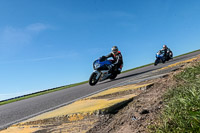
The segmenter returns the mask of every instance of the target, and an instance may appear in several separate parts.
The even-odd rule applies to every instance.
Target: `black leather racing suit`
[[[169,60],[169,52],[171,52],[171,51],[168,47],[165,49],[160,50],[163,52],[164,52],[165,60]]]
[[[119,68],[122,69],[123,65],[123,60],[122,55],[120,51],[117,51],[119,52],[115,55],[112,53],[111,53],[108,55],[104,57],[108,58],[112,57],[113,59],[113,65],[114,65],[111,71],[113,72],[117,72]]]

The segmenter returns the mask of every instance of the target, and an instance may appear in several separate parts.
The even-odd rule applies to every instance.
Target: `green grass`
[[[73,84],[60,87],[55,88],[42,91],[26,95],[22,96],[24,97],[19,97],[8,100],[7,100],[0,102],[0,105],[2,105],[18,101],[26,99],[33,97],[34,97],[42,95],[53,92],[61,90],[72,87],[84,84],[88,82],[89,81],[86,81],[82,82]]]
[[[198,65],[186,69],[182,72],[174,77],[174,81],[175,79],[177,81],[177,85],[169,90],[165,95],[165,100],[164,98],[165,103],[165,107],[161,114],[160,121],[159,119],[159,124],[153,126],[153,132],[166,133],[170,132],[173,133],[195,133],[200,132],[200,62]]]
[[[175,57],[173,58],[175,58],[186,55],[199,51],[200,51],[200,49],[197,50],[183,54],[179,55]]]
[[[51,89],[42,91],[41,92],[37,92],[32,94],[24,95],[26,96],[14,98],[10,100],[0,102],[0,105],[2,105],[10,103],[17,101],[23,100],[26,99],[37,96],[53,92],[68,88],[76,86],[87,83],[89,81],[86,81],[82,82],[74,84],[64,86]],[[123,71],[121,72],[124,73],[134,70],[148,66],[152,65],[154,63],[149,63],[149,64],[141,66],[131,69]],[[181,56],[189,54],[200,50],[196,50],[191,52],[181,55],[175,57],[175,58]]]

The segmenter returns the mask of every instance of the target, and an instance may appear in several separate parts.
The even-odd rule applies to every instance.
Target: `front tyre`
[[[89,83],[92,87],[93,86],[98,82],[99,78],[97,78],[97,73],[93,72],[90,77],[89,79]]]
[[[157,58],[154,63],[154,67],[155,66],[159,63],[159,59]]]

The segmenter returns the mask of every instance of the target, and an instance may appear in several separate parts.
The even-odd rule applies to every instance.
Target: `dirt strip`
[[[163,109],[164,105],[163,96],[168,89],[175,85],[176,85],[176,81],[173,80],[173,76],[180,72],[185,68],[191,66],[192,66],[198,62],[200,62],[200,56],[198,56],[198,57],[189,61],[185,61],[181,63],[177,63],[178,66],[179,64],[179,69],[177,69],[170,73],[166,76],[153,80],[150,81],[155,83],[154,84],[154,85],[149,88],[135,97],[134,98],[132,102],[131,102],[126,106],[125,107],[114,114],[110,114],[101,118],[92,129],[91,129],[86,133],[149,133],[151,125],[156,123],[160,115],[160,111]]]

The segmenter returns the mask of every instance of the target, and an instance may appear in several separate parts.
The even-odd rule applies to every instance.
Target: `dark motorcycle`
[[[169,60],[173,59],[173,52],[169,50],[167,50],[167,52],[166,61],[170,61]]]
[[[158,63],[166,63],[164,62],[171,60],[169,59],[173,59],[173,55],[172,51],[170,51],[168,50],[166,54],[168,55],[164,56],[164,52],[160,50],[160,52],[159,50],[156,54],[156,59],[154,63],[155,67]]]

